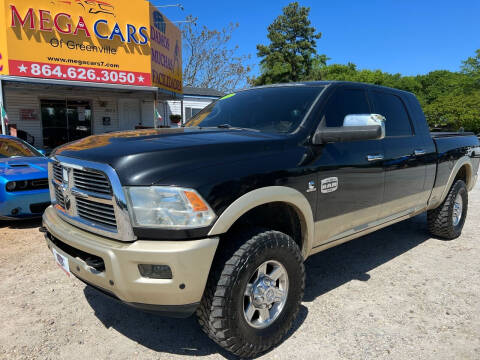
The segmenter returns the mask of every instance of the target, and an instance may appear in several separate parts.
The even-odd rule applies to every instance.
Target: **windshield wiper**
[[[222,124],[215,126],[218,128],[231,129],[242,130],[246,130],[260,132],[260,130],[259,129],[247,128],[243,127],[239,127],[233,126],[227,123],[226,124]]]

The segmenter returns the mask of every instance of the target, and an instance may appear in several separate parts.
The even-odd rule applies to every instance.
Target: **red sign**
[[[33,120],[37,120],[37,116],[35,110],[31,109],[20,109],[20,119],[24,121]]]
[[[124,85],[151,86],[151,74],[147,73],[121,71],[66,65],[58,65],[25,61],[9,60],[10,75],[30,77],[62,80],[69,80],[85,82],[107,83]]]

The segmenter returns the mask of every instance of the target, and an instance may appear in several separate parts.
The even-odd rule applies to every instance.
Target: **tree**
[[[246,83],[248,75],[251,70],[250,66],[245,63],[251,56],[238,55],[238,46],[230,46],[231,37],[233,32],[240,25],[231,23],[220,31],[216,30],[210,30],[205,26],[198,26],[196,23],[197,18],[189,16],[186,24],[182,26],[183,46],[183,82],[185,86],[212,88],[225,93],[231,92]]]
[[[383,72],[379,70],[358,69],[354,63],[342,64],[319,64],[312,69],[312,80],[329,80],[354,81],[374,84],[391,87],[412,92],[417,96],[422,106],[429,124],[431,128],[438,128],[455,131],[463,127],[467,131],[480,132],[480,50],[476,50],[476,57],[470,57],[462,63],[461,71],[455,72],[444,70],[436,70],[424,75],[412,76],[405,76]]]
[[[283,8],[283,14],[277,17],[272,24],[268,26],[268,34],[267,36],[270,41],[270,45],[257,45],[257,56],[262,59],[260,62],[261,74],[258,78],[252,79],[252,83],[256,85],[284,82],[307,80],[311,75],[314,62],[326,64],[326,55],[317,55],[316,46],[316,40],[321,38],[321,33],[316,33],[316,29],[312,27],[309,18],[310,8],[301,6],[296,1]]]
[[[470,74],[472,75],[474,74],[479,75],[480,73],[480,49],[476,49],[476,56],[474,57],[470,57],[466,60],[462,62],[462,72],[466,74]]]

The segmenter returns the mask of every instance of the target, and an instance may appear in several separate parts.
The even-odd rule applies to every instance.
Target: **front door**
[[[118,103],[119,105],[119,130],[134,130],[137,125],[141,125],[141,117],[140,104],[139,100],[135,99],[120,99]]]
[[[320,153],[316,165],[318,169],[317,189],[318,195],[315,228],[317,246],[351,235],[368,227],[379,218],[383,198],[384,186],[384,172],[381,159],[372,161],[372,156],[379,157],[383,155],[381,140],[368,140],[326,144],[317,149]],[[350,88],[339,88],[331,97],[321,115],[322,122],[329,127],[342,126],[344,117],[349,114],[368,114],[372,112],[368,102],[366,93],[362,87]]]
[[[45,147],[54,148],[63,144],[86,137],[92,134],[92,112],[90,102],[83,100],[41,100],[41,106],[43,137],[43,143]]]

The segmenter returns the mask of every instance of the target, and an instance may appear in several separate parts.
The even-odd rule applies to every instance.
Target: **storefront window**
[[[186,107],[185,110],[186,114],[186,118],[187,122],[189,120],[196,115],[201,111],[202,111],[202,109],[196,108]]]

